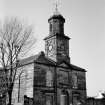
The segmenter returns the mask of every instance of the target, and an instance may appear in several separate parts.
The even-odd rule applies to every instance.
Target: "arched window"
[[[52,72],[51,71],[47,71],[46,74],[46,86],[47,86],[51,87],[53,84],[53,79]]]
[[[73,74],[72,76],[72,80],[73,88],[78,88],[78,81],[77,74]]]
[[[81,105],[81,99],[80,101],[81,97],[80,99],[81,94],[77,92],[73,92],[72,95],[72,99],[73,105]],[[83,103],[83,105],[84,105],[84,104]]]
[[[50,24],[50,32],[52,32],[52,24]]]
[[[68,91],[64,90],[61,91],[60,101],[60,105],[69,105],[69,95]]]

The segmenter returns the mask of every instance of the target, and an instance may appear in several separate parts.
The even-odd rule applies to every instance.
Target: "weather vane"
[[[58,11],[58,7],[59,3],[58,5],[58,0],[56,0],[55,5],[55,10]]]
[[[55,12],[58,13],[58,7],[60,3],[59,4],[59,0],[55,0],[55,4],[54,2],[55,8]]]

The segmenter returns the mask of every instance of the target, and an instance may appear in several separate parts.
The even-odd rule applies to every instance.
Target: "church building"
[[[69,42],[70,38],[64,34],[64,28],[65,18],[56,10],[52,16],[48,19],[49,27],[49,35],[44,38],[45,44],[45,52],[41,51],[38,55],[27,57],[29,58],[21,59],[19,63],[18,71],[21,72],[19,76],[20,78],[15,81],[14,88],[12,96],[12,102],[15,103],[22,103],[25,105],[85,105],[85,101],[87,96],[86,89],[86,70],[77,66],[76,66],[70,62],[69,47]]]

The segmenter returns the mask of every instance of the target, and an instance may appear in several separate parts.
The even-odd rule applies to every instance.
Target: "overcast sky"
[[[60,2],[59,9],[60,13],[64,16],[66,20],[65,27],[65,34],[69,36],[71,38],[70,43],[70,51],[71,63],[72,63],[83,68],[87,70],[87,92],[88,96],[96,96],[99,90],[105,90],[105,0],[59,0]],[[34,35],[37,39],[37,41],[33,51],[32,50],[33,54],[35,54],[42,50],[44,50],[44,43],[43,39],[47,36],[48,36],[49,31],[48,22],[48,18],[53,14],[54,8],[54,0],[0,0],[0,18],[3,19],[7,16],[11,17],[12,16],[16,16],[22,19],[26,22],[35,26],[35,31]]]

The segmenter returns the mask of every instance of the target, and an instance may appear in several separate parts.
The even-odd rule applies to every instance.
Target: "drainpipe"
[[[56,66],[55,64],[54,73],[54,95],[55,101],[55,105],[57,105],[57,73],[56,69],[57,71]]]

